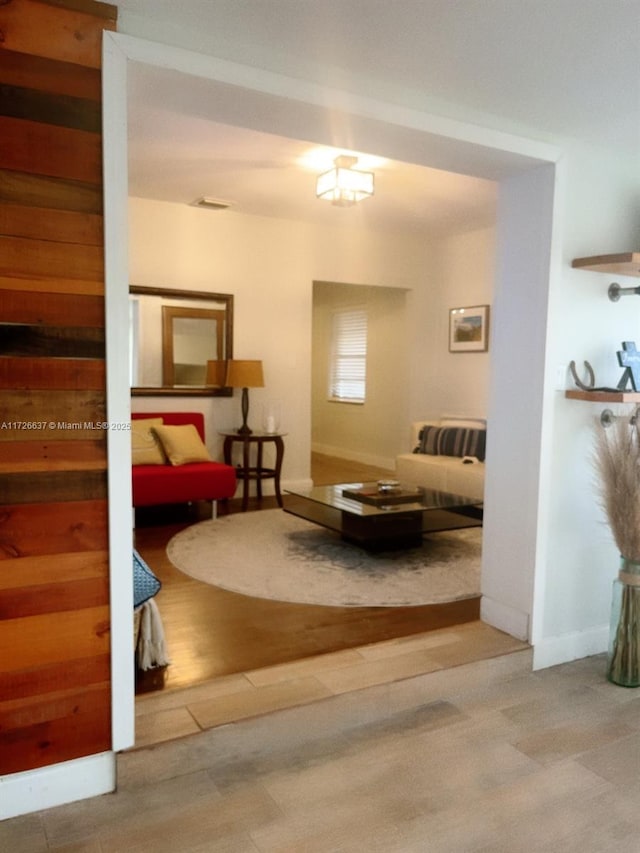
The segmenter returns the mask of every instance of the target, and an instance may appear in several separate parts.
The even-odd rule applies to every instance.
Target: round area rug
[[[168,558],[182,572],[205,583],[250,596],[289,602],[348,607],[396,607],[443,603],[478,596],[480,588],[481,527],[429,534],[420,547],[404,550],[370,553],[341,539],[339,534],[293,516],[279,509],[228,515],[193,525],[174,536],[167,545]]]

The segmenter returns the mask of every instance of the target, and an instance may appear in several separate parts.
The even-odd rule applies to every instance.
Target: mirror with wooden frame
[[[230,396],[233,389],[206,386],[206,368],[208,360],[230,360],[233,354],[233,295],[225,294],[135,286],[130,286],[130,375],[132,396],[170,395],[175,396]]]

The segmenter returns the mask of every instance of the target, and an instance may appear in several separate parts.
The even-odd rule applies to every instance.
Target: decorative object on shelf
[[[353,168],[358,162],[358,157],[347,155],[340,155],[334,159],[334,168],[318,176],[316,187],[316,197],[330,201],[335,206],[347,207],[373,195],[374,191],[374,174]]]
[[[640,687],[640,425],[637,417],[615,419],[614,428],[606,431],[600,427],[597,431],[594,467],[600,478],[600,492],[602,504],[621,557],[619,573],[613,584],[609,647],[607,661],[607,679],[614,683],[626,687]]]
[[[455,308],[449,310],[449,352],[479,352],[488,351],[489,312],[489,305]]]
[[[595,387],[595,376],[593,368],[589,362],[585,360],[584,363],[588,378],[587,382],[582,381],[577,374],[576,365],[574,360],[572,360],[569,365],[570,371],[573,379],[577,387],[586,392],[617,392],[620,388],[612,388],[603,386]]]
[[[621,367],[625,368],[624,372],[618,385],[618,390],[624,390],[630,380],[633,391],[640,391],[640,353],[638,353],[635,342],[627,341],[622,343],[623,350],[617,352],[618,361]]]
[[[278,403],[273,401],[271,401],[264,404],[262,410],[262,427],[264,432],[268,434],[274,434],[278,432],[280,428],[280,407]]]

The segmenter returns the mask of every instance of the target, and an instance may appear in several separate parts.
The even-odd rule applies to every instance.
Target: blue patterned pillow
[[[486,450],[486,430],[469,428],[425,426],[420,430],[418,446],[414,449],[414,453],[433,455],[444,455],[457,457],[472,456],[477,457],[480,461],[484,461]]]
[[[134,608],[141,606],[144,602],[155,596],[161,587],[161,583],[135,549],[133,551],[133,574],[134,596]]]

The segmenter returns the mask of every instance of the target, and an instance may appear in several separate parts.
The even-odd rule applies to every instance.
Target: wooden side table
[[[223,451],[225,464],[233,465],[232,458],[233,444],[242,443],[242,464],[235,467],[236,471],[243,484],[242,511],[246,511],[248,506],[250,482],[255,479],[257,498],[262,500],[262,481],[268,479],[274,479],[275,494],[279,506],[283,507],[280,485],[280,477],[284,452],[283,436],[287,433],[268,433],[257,431],[248,434],[241,434],[236,431],[223,431],[218,434],[224,437]],[[263,460],[263,451],[264,443],[272,442],[275,446],[276,456],[274,467],[264,467]],[[254,443],[257,447],[257,457],[255,466],[251,466],[250,449]]]

